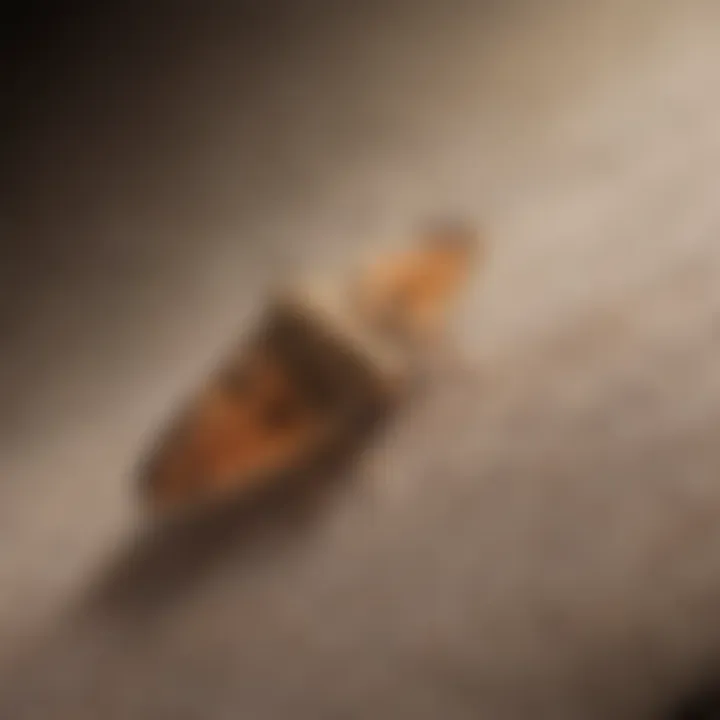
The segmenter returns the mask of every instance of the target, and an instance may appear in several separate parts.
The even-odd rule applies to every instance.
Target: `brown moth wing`
[[[254,347],[247,355],[236,358],[213,377],[208,385],[179,417],[170,435],[156,450],[143,480],[145,494],[151,506],[159,510],[174,506],[194,504],[249,489],[267,482],[273,475],[299,463],[327,434],[328,418],[311,405],[278,358],[261,347]]]

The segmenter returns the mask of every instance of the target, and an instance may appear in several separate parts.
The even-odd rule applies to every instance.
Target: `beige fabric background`
[[[7,255],[2,264],[4,342],[0,379],[0,648],[3,718],[203,718],[366,718],[611,719],[653,717],[665,701],[713,663],[720,640],[720,451],[718,444],[720,262],[720,5],[712,0],[467,3],[308,3],[272,20],[268,9],[249,14],[211,4],[97,18],[68,30],[78,58],[71,76],[34,108],[33,121],[13,144],[2,211]],[[492,263],[461,321],[463,343],[478,372],[444,376],[301,523],[267,514],[246,531],[227,527],[127,554],[138,523],[128,475],[147,435],[247,320],[268,281],[292,267],[334,264],[384,246],[420,217],[449,210],[483,221],[494,242]],[[115,590],[88,602],[91,584],[109,576]]]

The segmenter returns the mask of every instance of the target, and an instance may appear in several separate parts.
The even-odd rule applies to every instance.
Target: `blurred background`
[[[720,449],[718,445],[720,321],[720,4],[712,0],[500,0],[156,2],[16,6],[3,17],[3,98],[0,143],[0,715],[9,720],[301,718],[663,719],[677,699],[712,680],[720,645]],[[492,240],[492,260],[461,318],[461,341],[477,372],[445,376],[346,472],[329,497],[299,519],[268,512],[240,529],[234,520],[160,541],[140,540],[131,471],[148,437],[248,321],[266,286],[282,271],[344,262],[389,245],[421,219],[451,213],[482,223]]]

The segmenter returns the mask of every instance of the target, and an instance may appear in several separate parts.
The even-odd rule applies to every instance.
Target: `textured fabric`
[[[76,59],[63,70],[47,44],[43,53],[58,82],[36,66],[5,89],[14,103],[2,115],[15,129],[2,164],[2,222],[0,415],[0,718],[16,720],[249,720],[367,718],[382,720],[618,720],[654,717],[713,670],[720,646],[720,525],[719,372],[720,4],[713,0],[549,0],[545,2],[369,2],[297,2],[273,19],[278,2],[241,12],[237,3],[145,3],[141,12],[100,10],[62,31]],[[311,498],[200,526],[136,539],[137,512],[129,475],[137,454],[180,395],[200,378],[259,311],[256,302],[280,274],[372,254],[436,211],[481,221],[492,244],[487,275],[457,323],[464,363],[444,374],[351,464]]]

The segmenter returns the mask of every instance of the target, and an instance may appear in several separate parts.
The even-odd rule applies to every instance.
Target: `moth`
[[[358,268],[334,282],[311,282],[284,289],[271,298],[256,327],[214,371],[160,437],[143,464],[140,481],[142,497],[153,512],[163,514],[176,510],[216,503],[277,481],[288,473],[309,465],[335,444],[352,434],[369,415],[388,412],[398,405],[413,386],[423,352],[444,342],[449,318],[484,248],[477,230],[462,224],[445,222],[424,226],[406,248]]]

